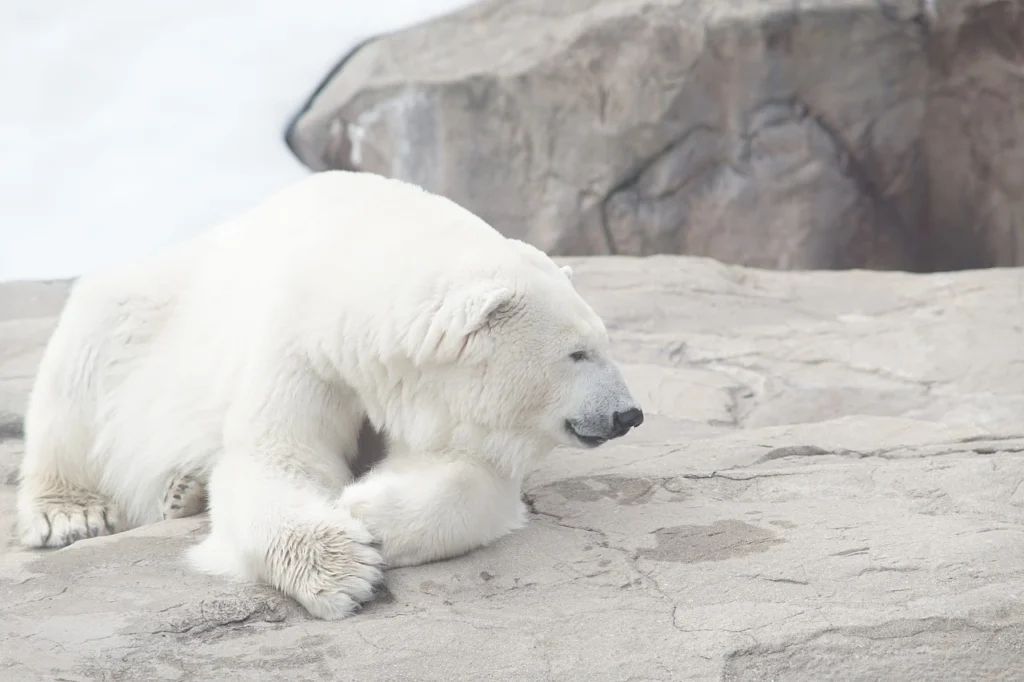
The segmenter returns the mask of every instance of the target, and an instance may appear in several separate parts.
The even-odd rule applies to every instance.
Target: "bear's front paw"
[[[281,588],[300,603],[314,617],[327,620],[338,620],[351,615],[374,596],[376,588],[383,583],[385,564],[372,535],[360,521],[348,517],[341,525],[320,524],[308,530],[296,529],[286,534],[270,553],[271,560],[278,564],[271,570],[283,578]]]
[[[32,497],[26,497],[19,502],[19,533],[21,542],[26,546],[57,548],[65,547],[79,540],[118,533],[119,519],[116,507],[107,499],[97,494],[86,491],[70,489],[50,492]]]

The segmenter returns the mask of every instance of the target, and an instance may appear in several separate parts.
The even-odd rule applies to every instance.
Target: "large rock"
[[[759,267],[787,269],[856,267],[937,270],[1024,263],[1024,159],[1020,133],[1024,122],[1024,13],[1018,0],[736,0],[488,0],[451,15],[365,44],[349,57],[315,94],[289,131],[288,141],[301,160],[314,169],[355,168],[410,180],[465,204],[504,231],[558,255],[685,253]]]
[[[266,588],[235,585],[189,572],[181,553],[206,533],[206,516],[164,523],[50,552],[22,552],[10,544],[14,487],[0,484],[0,680],[248,680],[267,675],[276,680],[786,680],[1014,680],[1024,678],[1024,457],[1024,271],[1000,269],[937,275],[851,272],[787,273],[753,270],[687,257],[572,259],[579,287],[608,322],[617,350],[650,417],[641,429],[597,451],[557,451],[530,476],[526,490],[534,511],[528,528],[460,559],[388,572],[388,589],[359,615],[334,624],[310,619],[293,602]],[[21,388],[34,369],[56,312],[55,288],[3,285],[0,303],[18,298],[0,322],[0,385]],[[0,465],[13,472],[22,444],[13,432],[0,445]],[[24,393],[7,403],[15,415],[24,411]]]

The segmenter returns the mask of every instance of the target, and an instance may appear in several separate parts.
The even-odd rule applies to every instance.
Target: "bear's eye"
[[[584,361],[587,357],[587,353],[584,351],[576,351],[569,356],[575,362],[579,362]]]

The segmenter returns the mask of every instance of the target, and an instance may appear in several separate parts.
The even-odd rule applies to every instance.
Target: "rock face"
[[[450,16],[364,44],[324,83],[286,136],[297,156],[313,169],[362,169],[413,181],[468,206],[503,231],[557,255],[687,253],[762,268],[949,270],[1024,263],[1024,153],[1020,133],[1024,120],[1024,12],[1017,0],[733,0],[487,0]]]
[[[275,680],[798,680],[1016,680],[1024,677],[1024,323],[1024,271],[1003,269],[935,275],[854,272],[786,273],[748,269],[687,257],[571,259],[579,287],[607,321],[619,355],[649,416],[641,430],[596,451],[559,450],[532,474],[525,488],[534,512],[528,527],[488,548],[456,560],[388,572],[388,589],[359,615],[335,624],[310,619],[291,601],[266,588],[235,585],[186,571],[181,554],[206,531],[206,515],[149,526],[53,552],[22,552],[11,543],[14,473],[22,447],[18,428],[0,429],[0,680],[249,680],[268,674]],[[63,295],[62,285],[0,285],[0,388],[11,425],[23,411],[28,386]]]

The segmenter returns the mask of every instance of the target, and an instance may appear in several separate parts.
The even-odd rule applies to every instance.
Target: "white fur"
[[[371,597],[385,565],[409,565],[452,557],[489,543],[525,523],[519,488],[529,466],[557,444],[594,444],[622,434],[612,416],[636,405],[609,353],[605,326],[571,286],[571,269],[558,267],[541,251],[501,235],[460,206],[407,184],[368,174],[325,172],[308,177],[242,217],[130,268],[84,277],[76,284],[42,362],[26,418],[26,449],[18,500],[20,537],[27,546],[57,546],[196,511],[184,492],[206,489],[212,524],[210,536],[189,553],[193,565],[209,573],[273,584],[320,618],[343,618]],[[351,469],[360,426],[365,418],[387,435],[393,449],[382,464],[355,483]]]

